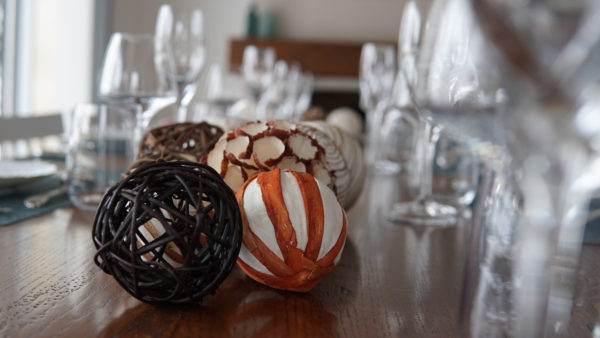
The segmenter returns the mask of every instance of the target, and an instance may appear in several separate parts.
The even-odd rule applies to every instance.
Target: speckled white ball
[[[330,112],[326,119],[327,122],[347,132],[356,137],[360,137],[362,133],[363,129],[363,121],[361,117],[358,112],[351,108],[347,107],[343,107],[334,109]]]

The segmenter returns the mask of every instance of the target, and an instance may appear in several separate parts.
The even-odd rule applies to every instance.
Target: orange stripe
[[[277,276],[290,276],[297,272],[292,269],[289,265],[278,257],[260,238],[250,231],[252,237],[254,237],[254,241],[256,244],[256,249],[250,251],[267,269]]]
[[[253,279],[258,282],[274,288],[291,291],[304,292],[310,291],[317,283],[320,278],[312,278],[315,276],[313,272],[308,270],[301,271],[291,276],[285,277],[271,276],[257,271],[239,259],[237,260],[238,266],[249,276]]]
[[[246,182],[243,185],[236,193],[236,198],[238,202],[242,218],[243,234],[243,245],[245,245],[252,255],[253,255],[270,271],[274,274],[286,276],[293,274],[294,272],[276,255],[251,231],[244,208],[243,204],[245,190],[254,178]]]
[[[300,271],[302,267],[301,257],[303,253],[295,247],[297,247],[297,240],[295,232],[290,220],[286,205],[283,196],[281,182],[281,173],[280,169],[276,169],[269,172],[263,173],[257,176],[257,182],[261,190],[262,198],[269,218],[274,227],[274,231],[277,243],[283,255],[286,264],[295,271]]]
[[[308,238],[307,245],[304,254],[305,257],[314,262],[318,257],[319,251],[321,246],[324,228],[324,212],[322,200],[317,182],[313,176],[307,173],[290,171],[294,176],[298,182],[298,183],[304,204],[307,226]]]

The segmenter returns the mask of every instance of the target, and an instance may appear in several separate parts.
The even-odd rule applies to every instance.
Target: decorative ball
[[[117,280],[122,287],[139,300],[150,303],[198,303],[206,294],[213,294],[232,269],[239,252],[242,235],[242,226],[239,208],[234,194],[213,169],[205,165],[192,162],[172,162],[158,161],[143,165],[108,190],[99,206],[93,225],[93,239],[97,252],[94,259],[97,265]]]
[[[346,215],[332,191],[326,186],[307,173],[276,169],[269,172],[260,173],[248,181],[236,194],[242,214],[244,237],[237,264],[248,276],[261,283],[279,289],[304,292],[311,290],[323,276],[333,269],[340,261],[346,237]]]
[[[362,191],[366,174],[366,167],[364,161],[362,148],[357,138],[337,127],[324,121],[305,121],[300,123],[300,129],[303,130],[307,127],[320,131],[328,137],[338,148],[341,152],[348,170],[347,175],[339,175],[340,178],[336,181],[337,185],[341,187],[345,187],[345,189],[338,189],[336,194],[343,207],[347,209],[351,207],[358,199]],[[344,182],[339,182],[341,178],[343,178]]]
[[[318,107],[311,107],[305,111],[300,114],[299,119],[301,121],[323,120],[325,120],[326,116],[326,113],[322,108]]]
[[[355,137],[360,137],[362,133],[363,129],[363,121],[359,113],[355,110],[351,108],[347,107],[341,107],[333,110],[329,113],[326,119],[327,122],[347,132]]]
[[[269,171],[276,168],[287,169],[309,173],[316,177],[331,188],[335,190],[335,179],[323,149],[315,139],[303,132],[296,129],[296,124],[286,121],[278,120],[263,122],[250,122],[229,131],[220,138],[211,152],[207,155],[207,164],[219,172],[227,184],[236,192],[254,173]]]
[[[131,168],[136,168],[146,163],[161,159],[168,161],[189,161],[203,163],[208,152],[212,149],[219,138],[223,133],[223,129],[205,122],[197,123],[185,122],[162,126],[149,130],[142,138],[139,144],[137,159]]]
[[[342,207],[348,209],[353,205],[359,196],[362,189],[364,179],[365,167],[362,157],[362,149],[356,138],[338,128],[323,121],[304,121],[298,123],[296,127],[302,131],[316,139],[320,145],[324,148],[328,164],[334,173],[335,181],[335,193]]]

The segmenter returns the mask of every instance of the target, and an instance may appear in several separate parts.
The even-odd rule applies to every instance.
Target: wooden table
[[[261,285],[246,277],[237,266],[220,288],[216,296],[207,297],[202,305],[196,308],[160,307],[141,303],[124,291],[110,276],[103,273],[92,261],[94,250],[91,238],[91,224],[93,215],[71,208],[60,209],[43,216],[0,228],[0,336],[42,337],[49,336],[81,337],[100,336],[153,336],[316,337],[331,336],[354,337],[456,337],[457,315],[468,227],[463,225],[430,231],[418,231],[409,227],[390,224],[381,219],[381,204],[373,196],[379,196],[381,186],[369,184],[360,200],[349,212],[349,236],[340,265],[322,280],[311,292],[304,294],[279,291]],[[569,331],[569,337],[589,337],[592,333],[584,324],[600,320],[600,246],[584,246],[580,271],[577,277],[577,296]]]

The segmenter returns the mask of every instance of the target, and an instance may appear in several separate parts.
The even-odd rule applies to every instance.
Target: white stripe
[[[326,186],[317,180],[316,181],[319,188],[324,211],[324,217],[323,236],[317,260],[321,259],[324,256],[331,250],[336,243],[341,233],[343,226],[343,218],[344,216],[343,211],[333,192]]]
[[[247,248],[243,243],[242,245],[239,254],[239,258],[246,264],[255,270],[265,274],[272,275],[273,275],[248,249]]]
[[[333,262],[334,264],[338,264],[341,259],[344,247],[345,247],[345,239],[344,242],[338,254],[334,260]]]
[[[302,195],[298,182],[292,173],[288,172],[281,172],[281,183],[284,201],[291,223],[296,235],[297,243],[296,247],[304,252],[306,248],[308,240],[308,233],[305,207]]]
[[[283,261],[284,259],[281,251],[277,243],[273,224],[268,216],[263,200],[261,191],[256,179],[255,179],[246,186],[243,198],[243,204],[250,230],[276,255]]]

